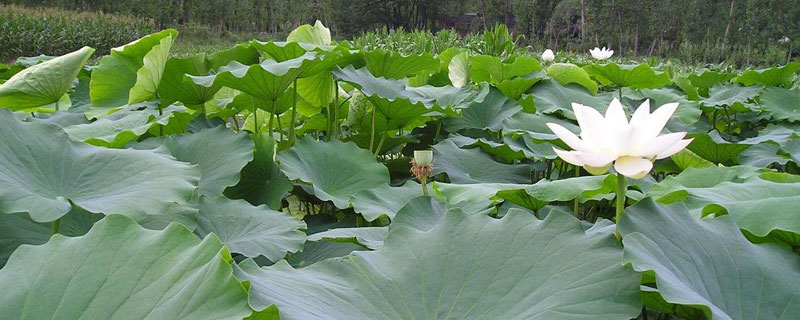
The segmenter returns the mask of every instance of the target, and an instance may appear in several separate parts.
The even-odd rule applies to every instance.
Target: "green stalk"
[[[622,87],[619,87],[618,90],[618,94],[620,102],[622,101]]]
[[[279,140],[283,141],[283,130],[280,118],[280,116],[276,116],[277,120],[277,124],[279,132]]]
[[[53,235],[57,234],[59,230],[60,222],[60,218],[56,220],[55,220],[52,225],[51,229],[51,233],[49,234]]]
[[[371,113],[371,126],[370,131],[371,129],[370,136],[370,141],[369,150],[373,150],[374,145],[375,133],[375,115],[376,111],[375,110],[375,106],[373,106],[373,109]]]
[[[326,141],[330,141],[331,131],[331,110],[330,103],[326,108],[327,117],[326,120]]]
[[[573,208],[573,212],[576,217],[578,217],[579,204],[579,200],[577,196],[574,200]],[[580,166],[575,166],[575,176],[576,178],[580,176]]]
[[[158,104],[159,118],[163,115],[163,112],[162,107],[160,101]],[[159,136],[163,136],[163,126],[164,125],[156,124],[159,125]]]
[[[334,81],[335,89],[335,94],[334,107],[335,105],[333,124],[334,126],[332,130],[333,132],[333,137],[337,137],[339,128],[339,123],[338,125],[339,117],[339,111],[340,107],[339,102],[339,91],[338,82]]]
[[[57,100],[55,103],[55,109],[56,111],[60,111],[59,105],[59,101]]]
[[[255,106],[252,107],[252,108],[254,123],[254,133],[259,133],[259,125],[257,116],[257,112]]]
[[[616,201],[616,206],[615,221],[616,225],[615,230],[615,236],[620,242],[622,239],[618,229],[618,226],[622,217],[624,214],[626,195],[626,177],[618,173],[617,176]]]
[[[235,128],[236,132],[238,132],[240,131],[240,127],[238,123],[238,121],[236,117],[236,114],[234,114],[231,119],[232,119],[234,128]]]
[[[429,194],[427,186],[427,177],[423,176],[421,179],[421,183],[423,191],[423,195],[427,197],[429,196]]]
[[[270,137],[272,137],[273,131],[273,121],[275,117],[276,107],[276,100],[272,100],[272,111],[270,115],[270,119],[268,123],[268,125]]]
[[[292,114],[291,121],[289,129],[289,141],[293,144],[296,138],[295,137],[295,129],[297,118],[297,79],[295,79],[294,82],[294,90],[292,110]]]
[[[383,144],[384,144],[385,138],[386,140],[387,133],[385,130],[378,144],[376,150],[375,148],[374,154],[377,156],[379,154]]]

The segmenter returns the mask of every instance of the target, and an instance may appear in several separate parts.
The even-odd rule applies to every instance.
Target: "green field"
[[[725,63],[702,65],[670,57],[623,56],[608,50],[573,52],[525,46],[504,24],[476,33],[377,30],[336,42],[330,29],[320,22],[298,26],[286,35],[249,33],[220,35],[205,27],[179,30],[163,29],[119,46],[108,40],[75,36],[57,46],[64,49],[84,40],[88,46],[50,56],[22,57],[0,65],[0,307],[3,319],[796,319],[800,309],[800,166],[800,62],[754,67]],[[54,28],[74,28],[74,20],[92,26],[100,15],[53,21]]]

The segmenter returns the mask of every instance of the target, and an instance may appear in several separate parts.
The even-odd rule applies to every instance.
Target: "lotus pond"
[[[2,319],[749,319],[800,319],[800,108],[799,63],[741,72],[616,63],[606,59],[614,53],[597,49],[594,61],[578,61],[550,51],[540,57],[503,52],[494,57],[454,47],[437,54],[405,55],[378,48],[367,50],[331,41],[330,32],[319,23],[299,27],[283,42],[250,42],[210,54],[174,58],[168,54],[178,32],[167,29],[113,50],[93,65],[86,64],[94,49],[86,47],[63,56],[25,58],[0,67],[0,304]]]

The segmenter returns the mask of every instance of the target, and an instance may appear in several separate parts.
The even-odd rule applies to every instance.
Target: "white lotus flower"
[[[554,53],[551,49],[547,49],[542,53],[541,58],[542,60],[546,62],[550,62],[554,61],[555,58]]]
[[[620,101],[614,98],[603,117],[595,108],[573,103],[572,107],[581,130],[580,138],[564,127],[554,123],[547,123],[548,127],[565,143],[574,150],[568,151],[553,148],[560,158],[571,164],[584,167],[590,174],[598,175],[607,172],[612,164],[618,173],[634,179],[641,179],[652,169],[654,160],[668,157],[685,148],[694,139],[684,139],[686,132],[671,133],[658,136],[678,106],[678,102],[666,104],[651,113],[649,99],[642,103],[634,113],[629,123]]]
[[[599,60],[605,60],[609,58],[613,55],[614,51],[612,50],[608,50],[605,46],[601,49],[597,47],[594,47],[596,48],[590,50],[590,52],[593,58]]]
[[[432,150],[415,150],[414,153],[414,160],[417,166],[427,166],[431,164],[432,162],[433,154]]]

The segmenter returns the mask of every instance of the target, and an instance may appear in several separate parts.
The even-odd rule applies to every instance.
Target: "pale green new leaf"
[[[58,102],[72,86],[74,80],[83,66],[95,50],[89,47],[84,47],[78,50],[27,68],[14,75],[4,83],[0,84],[0,108],[7,108],[15,111],[43,106]],[[59,109],[65,110],[69,106],[59,105]]]
[[[597,94],[598,90],[598,86],[596,82],[592,80],[587,72],[576,65],[568,63],[554,63],[547,68],[546,73],[552,78],[560,84],[565,86],[570,83],[575,83],[581,85],[593,94]]]

